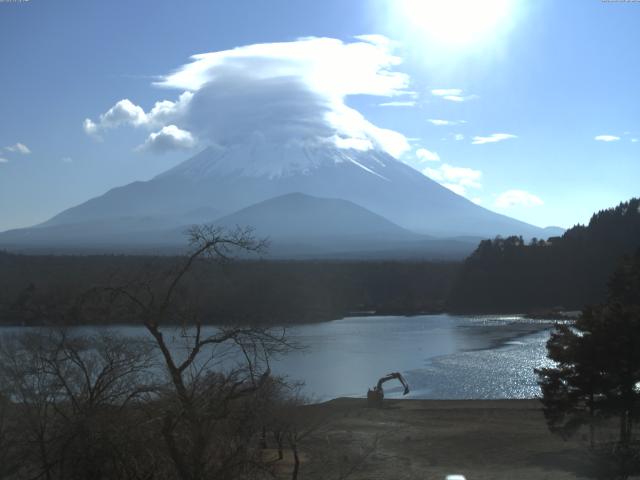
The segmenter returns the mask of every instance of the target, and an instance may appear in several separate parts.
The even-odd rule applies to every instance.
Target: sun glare
[[[402,13],[406,21],[422,34],[439,43],[454,47],[461,47],[484,43],[496,37],[499,32],[506,26],[513,13],[514,0],[401,0]]]

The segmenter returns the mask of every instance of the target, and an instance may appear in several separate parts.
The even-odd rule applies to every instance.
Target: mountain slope
[[[154,232],[175,228],[188,224],[209,222],[265,200],[296,192],[316,197],[338,199],[349,201],[405,229],[416,233],[447,237],[461,236],[486,237],[516,234],[528,237],[546,237],[544,230],[485,209],[454,193],[380,150],[341,149],[327,143],[310,147],[296,143],[276,144],[257,140],[252,143],[222,148],[209,148],[190,159],[146,182],[136,182],[110,190],[105,194],[62,212],[36,228],[0,233],[0,245],[26,243],[43,245],[54,242],[94,245],[98,242],[108,243],[110,237],[120,242],[144,242],[146,237],[156,240]],[[52,228],[53,235],[46,234],[41,228]]]
[[[443,187],[414,169],[379,150],[362,151],[325,145],[312,148],[293,145],[277,146],[259,143],[251,147],[242,145],[221,149],[209,148],[187,161],[147,182],[137,182],[111,190],[105,194],[59,214],[45,224],[73,223],[84,220],[119,216],[123,214],[152,216],[173,215],[203,207],[217,208],[229,213],[266,199],[288,193],[299,192],[320,197],[349,200],[380,215],[405,228],[423,233],[431,233],[444,236],[459,235],[476,235],[487,236],[512,234],[541,235],[544,230],[485,209]]]
[[[250,206],[215,221],[217,225],[230,229],[238,226],[251,225],[257,237],[267,237],[270,241],[268,257],[323,258],[442,258],[462,258],[472,251],[474,244],[451,242],[435,242],[429,237],[411,232],[396,225],[382,217],[346,200],[320,198],[298,193],[292,193],[273,198]]]
[[[344,237],[358,237],[374,240],[401,240],[410,241],[424,238],[390,222],[384,218],[365,209],[349,201],[338,199],[323,199],[299,193],[292,193],[276,197],[245,208],[215,221],[219,225],[231,228],[237,225],[249,225],[254,228],[256,235],[293,240],[297,239],[304,240],[319,238]]]

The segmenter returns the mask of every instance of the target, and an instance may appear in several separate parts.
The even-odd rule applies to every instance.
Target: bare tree
[[[6,392],[0,391],[0,478],[6,478],[11,476],[18,470],[19,466],[17,451],[17,444],[14,433],[12,430],[10,419],[16,412],[12,407],[10,400],[6,396]]]
[[[285,395],[279,401],[274,403],[274,412],[268,416],[276,444],[280,450],[284,444],[291,453],[291,468],[289,475],[292,480],[296,480],[301,477],[308,478],[345,480],[360,472],[377,449],[378,439],[376,435],[372,441],[354,442],[351,437],[348,442],[338,444],[331,441],[331,413],[320,405],[309,405],[307,400],[299,395]],[[284,456],[279,453],[278,459],[282,460]]]
[[[215,326],[206,325],[191,288],[206,261],[226,262],[237,254],[261,252],[267,243],[254,239],[250,230],[240,228],[230,232],[206,226],[190,230],[191,251],[172,271],[142,270],[135,278],[92,289],[81,296],[70,311],[74,321],[109,319],[128,323],[135,321],[149,333],[146,341],[127,341],[121,337],[105,335],[83,336],[62,331],[47,330],[0,341],[0,447],[7,445],[3,467],[9,478],[103,480],[115,478],[128,480],[272,478],[278,466],[289,468],[283,460],[285,449],[293,453],[292,478],[299,478],[306,452],[312,451],[327,420],[316,409],[309,410],[288,382],[271,374],[271,358],[297,347],[286,338],[286,330],[237,324],[226,325],[222,318],[209,319]],[[268,439],[274,439],[279,453],[278,459],[267,458],[263,449]],[[5,408],[10,408],[12,421],[3,424]],[[350,475],[351,469],[341,469],[339,478]]]
[[[13,460],[18,462],[19,466],[15,473],[20,478],[76,478],[90,479],[113,478],[115,455],[122,446],[129,443],[128,430],[136,425],[131,416],[133,410],[128,408],[154,389],[147,376],[152,356],[150,349],[141,343],[105,335],[89,337],[69,336],[63,331],[48,330],[4,339],[0,348],[0,381],[12,405],[11,437],[15,444]]]
[[[254,239],[251,229],[237,229],[230,232],[211,226],[197,226],[189,231],[191,252],[178,267],[159,281],[144,280],[104,289],[110,296],[111,303],[117,303],[142,323],[153,339],[161,355],[169,380],[161,396],[161,434],[177,475],[183,480],[197,480],[205,478],[235,478],[250,471],[263,469],[258,452],[250,446],[256,440],[256,410],[249,404],[256,401],[256,393],[264,390],[271,376],[269,360],[274,354],[283,353],[293,346],[286,340],[285,331],[253,326],[232,326],[204,327],[200,313],[182,289],[202,261],[226,261],[238,253],[260,253],[266,246],[266,241]],[[179,341],[171,340],[177,333]]]

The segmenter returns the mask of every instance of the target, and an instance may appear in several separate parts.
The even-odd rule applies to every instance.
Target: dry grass
[[[355,479],[443,479],[449,474],[464,474],[468,480],[529,479],[564,479],[589,478],[592,469],[586,447],[586,438],[565,442],[548,432],[538,401],[532,400],[472,401],[387,400],[383,409],[368,409],[362,399],[338,399],[323,404],[307,407],[310,416],[325,418],[321,429],[305,441],[302,449],[306,455],[301,472],[301,478],[339,478],[349,471],[350,465],[359,465],[348,477]],[[285,477],[286,467],[278,470]],[[377,447],[370,452],[373,443]]]

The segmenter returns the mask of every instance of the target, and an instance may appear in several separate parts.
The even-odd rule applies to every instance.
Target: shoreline
[[[482,409],[487,408],[499,410],[520,410],[524,409],[531,410],[542,410],[542,404],[538,398],[496,399],[430,399],[408,398],[384,398],[382,410],[389,409],[405,408],[409,410],[416,409],[451,410],[464,409],[462,410],[475,409]],[[335,407],[366,408],[372,410],[380,410],[367,407],[366,401],[366,397],[359,398],[351,397],[336,397],[336,398],[316,403],[312,403],[302,407]]]
[[[525,317],[519,320],[515,320],[511,323],[500,327],[500,330],[494,329],[489,330],[489,327],[477,327],[478,329],[483,328],[486,330],[475,333],[475,336],[479,338],[483,337],[488,344],[475,348],[462,349],[461,352],[469,352],[499,349],[508,346],[509,342],[519,339],[525,338],[553,328],[553,324],[549,323],[544,323]]]
[[[411,317],[445,315],[456,317],[468,317],[472,318],[493,317],[520,317],[513,321],[524,320],[531,322],[537,322],[546,321],[551,322],[574,321],[576,317],[576,311],[558,312],[554,315],[514,312],[489,313],[445,311],[441,311],[422,311],[409,313],[405,311],[393,312],[375,312],[371,311],[363,312],[349,312],[341,316],[334,316],[276,323],[215,323],[203,322],[202,327],[249,326],[272,328],[284,328],[343,320],[351,318],[396,317]],[[38,328],[42,327],[51,328],[100,327],[128,327],[143,326],[142,323],[80,323],[64,324],[36,323],[28,325],[18,323],[0,322],[0,328],[15,328],[19,327],[30,328]],[[166,324],[166,327],[182,327],[182,324]]]

